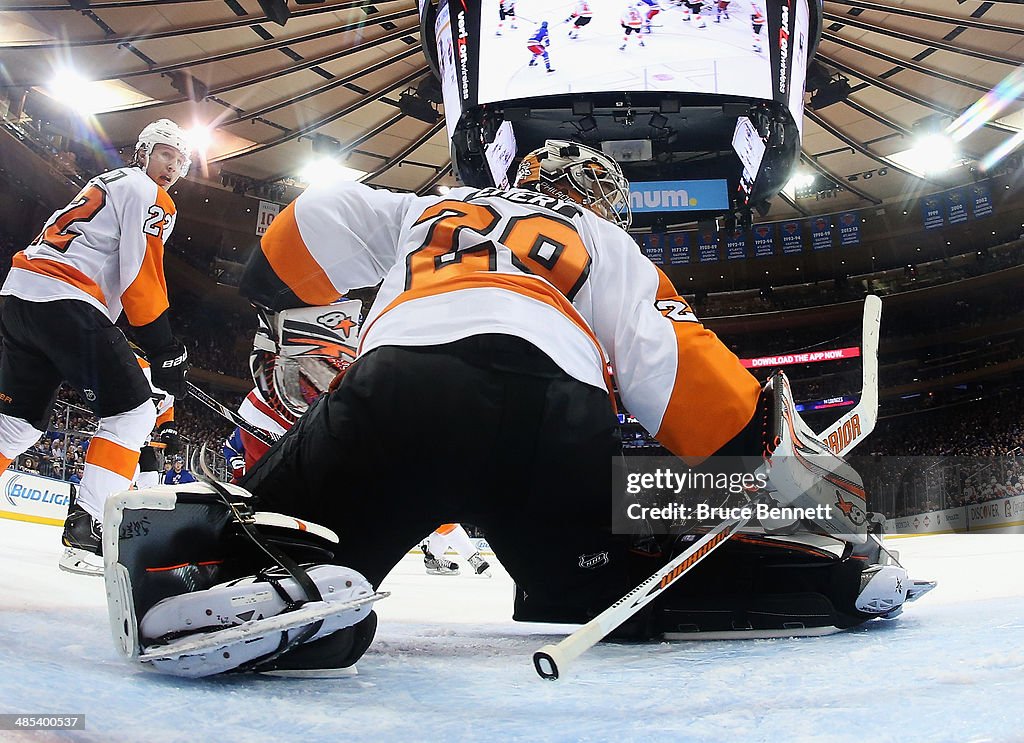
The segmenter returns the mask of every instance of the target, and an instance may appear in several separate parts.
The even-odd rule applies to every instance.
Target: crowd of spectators
[[[249,355],[256,326],[255,312],[243,314],[228,311],[220,307],[204,303],[200,298],[177,294],[172,301],[170,313],[171,324],[175,331],[185,342],[189,352],[190,365],[240,379],[249,379]]]
[[[887,419],[881,419],[867,443],[871,452],[892,456],[938,456],[993,457],[1005,456],[1024,447],[1024,400],[1019,387],[1012,387],[1001,394],[959,404]]]
[[[822,306],[843,302],[860,300],[868,293],[877,294],[881,296],[949,283],[1011,267],[1024,263],[1024,239],[1020,238],[1011,242],[989,246],[958,255],[918,264],[908,264],[903,267],[850,277],[843,277],[793,285],[714,293],[693,298],[695,310],[701,318],[750,314]]]

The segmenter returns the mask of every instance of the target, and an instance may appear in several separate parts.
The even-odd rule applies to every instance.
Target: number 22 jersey
[[[475,335],[497,333],[522,337],[543,351],[569,375],[586,384],[608,389],[607,366],[611,362],[623,403],[668,449],[681,456],[708,456],[732,438],[752,418],[760,386],[716,336],[702,326],[662,272],[646,259],[625,231],[572,202],[522,190],[456,188],[444,196],[417,197],[343,182],[310,187],[274,219],[243,275],[242,293],[273,310],[299,305],[327,305],[349,290],[383,283],[361,330],[360,354],[382,346],[439,345]]]
[[[112,322],[116,322],[123,309],[130,324],[136,326],[147,325],[169,308],[163,262],[164,244],[172,231],[176,215],[175,205],[169,195],[139,168],[129,167],[108,172],[91,179],[69,205],[53,214],[32,244],[13,257],[11,271],[0,293],[38,302],[68,299],[85,301],[104,313]]]

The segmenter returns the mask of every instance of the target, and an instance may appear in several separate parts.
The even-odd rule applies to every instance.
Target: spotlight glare
[[[213,132],[210,127],[202,125],[196,125],[186,131],[189,141],[197,152],[204,154],[207,152],[213,140]]]
[[[77,71],[70,68],[64,68],[58,70],[50,83],[43,88],[46,93],[81,116],[87,116],[109,107],[116,105],[116,100],[112,99],[111,93],[102,82],[90,81]]]
[[[344,180],[355,181],[366,175],[367,172],[343,166],[334,158],[322,156],[309,161],[298,174],[298,178],[308,185],[320,185]]]
[[[891,155],[890,158],[918,174],[937,174],[950,169],[960,162],[960,156],[950,136],[938,133],[932,133],[920,137],[910,149]]]
[[[796,190],[810,187],[814,182],[815,178],[813,174],[805,172],[799,172],[792,177],[787,185],[785,190],[789,192],[795,192]]]

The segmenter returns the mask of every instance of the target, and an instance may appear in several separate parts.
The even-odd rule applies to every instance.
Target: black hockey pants
[[[612,464],[620,449],[615,417],[607,393],[569,377],[535,346],[509,335],[484,335],[431,347],[380,347],[357,360],[337,390],[319,399],[241,483],[258,498],[258,507],[309,519],[336,530],[341,542],[335,561],[360,571],[376,586],[411,547],[444,522],[462,522],[482,527],[497,556],[533,604],[560,615],[558,607],[602,609],[629,589],[625,566],[627,538],[611,536]]]

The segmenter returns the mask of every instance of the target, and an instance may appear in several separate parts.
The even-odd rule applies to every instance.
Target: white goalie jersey
[[[456,188],[444,197],[391,193],[352,182],[310,187],[274,220],[243,282],[242,291],[263,304],[275,304],[269,293],[288,293],[293,302],[324,306],[351,289],[383,283],[362,328],[360,354],[385,345],[413,346],[443,344],[474,335],[496,333],[521,337],[541,349],[571,376],[583,383],[612,390],[606,367],[610,360],[623,403],[668,449],[681,456],[708,456],[723,445],[752,419],[759,391],[758,383],[714,334],[703,327],[664,274],[646,259],[625,231],[572,202],[522,190]],[[703,415],[705,401],[715,400],[717,415]]]

